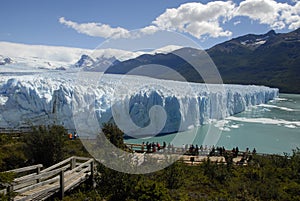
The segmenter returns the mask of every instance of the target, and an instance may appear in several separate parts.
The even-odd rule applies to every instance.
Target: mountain
[[[4,57],[0,55],[0,65],[3,65],[10,64],[14,61],[12,59],[8,57]]]
[[[250,34],[233,39],[217,45],[205,51],[191,48],[182,48],[166,54],[145,54],[133,59],[127,60],[111,66],[107,69],[106,73],[123,74],[139,74],[162,79],[177,79],[176,72],[180,74],[184,79],[193,82],[203,82],[203,80],[191,65],[197,65],[197,69],[203,69],[207,75],[209,70],[206,66],[213,65],[210,60],[210,57],[217,67],[225,84],[248,84],[265,85],[279,88],[281,92],[290,93],[300,93],[300,29],[287,33],[277,33],[273,30],[261,35]],[[168,66],[169,71],[163,69],[159,66]],[[214,80],[209,78],[208,82],[214,83]],[[138,66],[142,71],[135,70]],[[152,69],[159,69],[158,71]]]
[[[106,58],[103,56],[98,57],[94,59],[89,56],[84,54],[85,55],[82,55],[80,59],[75,63],[74,67],[77,68],[81,68],[85,71],[103,72],[104,71],[109,67],[115,64],[117,64],[121,62],[114,56],[107,58]]]
[[[300,29],[287,33],[278,34],[272,31],[262,35],[257,35],[251,34],[239,37],[215,46],[207,50],[208,53],[218,68],[223,79],[224,83],[254,84],[265,85],[279,88],[281,92],[292,93],[300,93]]]
[[[15,70],[22,71],[26,70],[29,71],[52,70],[58,70],[67,69],[71,67],[75,67],[77,65],[83,65],[83,60],[87,60],[87,57],[94,58],[115,58],[119,60],[125,60],[137,57],[145,52],[134,52],[123,50],[109,48],[105,49],[94,49],[96,50],[67,47],[54,46],[40,45],[35,45],[21,44],[8,42],[4,42],[0,41],[0,64],[5,65],[6,70],[17,71]],[[83,59],[80,62],[77,60],[81,58]]]
[[[75,68],[88,67],[92,66],[94,64],[94,60],[89,56],[85,54],[83,54],[80,59],[76,62],[74,66]]]

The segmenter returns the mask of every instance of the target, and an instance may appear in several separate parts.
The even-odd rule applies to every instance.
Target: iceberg
[[[117,75],[89,72],[73,72],[61,73],[60,72],[29,75],[13,76],[9,75],[0,77],[0,128],[20,128],[41,125],[62,125],[69,129],[81,128],[88,133],[95,132],[95,118],[100,126],[104,123],[114,121],[126,134],[137,135],[144,135],[156,133],[171,133],[185,130],[208,123],[212,120],[219,120],[241,112],[254,105],[265,104],[269,101],[278,97],[279,89],[262,86],[246,85],[232,85],[204,84],[165,80],[160,80],[141,76],[127,75]]]

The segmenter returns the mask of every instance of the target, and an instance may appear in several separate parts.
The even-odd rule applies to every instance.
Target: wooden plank
[[[35,175],[37,175],[37,173],[33,173],[31,174],[30,174],[20,177],[14,179],[14,181],[18,181],[23,180],[30,178]]]
[[[59,176],[57,176],[55,177],[50,179],[42,182],[31,185],[21,189],[14,191],[18,193],[23,193],[27,191],[33,190],[35,188],[49,184],[56,182],[60,181],[59,180]]]
[[[90,175],[90,173],[85,173],[77,175],[77,178],[69,181],[66,185],[65,187],[65,191],[66,191],[70,190],[79,185],[83,182],[87,180],[87,179]]]
[[[30,200],[39,196],[46,193],[53,191],[52,194],[53,194],[59,191],[59,187],[58,182],[57,183],[51,184],[50,184],[36,188],[32,190],[25,192],[24,193],[19,195],[14,198],[14,201],[25,201]]]
[[[69,163],[71,161],[73,157],[71,157],[69,158],[64,160],[56,164],[45,169],[41,171],[41,173],[49,171],[59,167],[66,163]]]
[[[68,176],[70,177],[66,177],[65,180],[67,182],[71,180],[75,180],[73,179],[75,178],[79,175],[77,174],[83,174],[89,172],[90,172],[90,166],[87,167],[79,172],[74,173],[70,175]]]
[[[7,192],[7,190],[5,189],[1,190],[0,189],[0,194],[4,194],[4,196]]]
[[[23,183],[17,184],[16,184],[11,187],[13,187],[13,191],[15,191],[28,186],[36,184],[36,181],[34,180],[26,182]]]
[[[89,160],[93,158],[83,157],[75,156],[73,157],[77,159],[76,160],[88,161]]]
[[[60,192],[60,197],[63,198],[64,196],[64,192],[75,187],[79,185],[84,181],[88,179],[93,171],[94,159],[90,158],[82,157],[71,157],[67,159],[48,168],[41,171],[37,170],[38,172],[18,178],[14,181],[18,184],[13,187],[15,187],[14,191],[21,194],[16,196],[14,200],[20,201],[23,200],[30,200],[36,198],[43,200],[43,196],[48,198],[55,193]],[[75,168],[66,172],[65,171],[71,167],[71,165]],[[86,161],[78,164],[75,160]],[[66,163],[69,163],[63,167],[60,167]],[[55,176],[54,178],[48,178]],[[38,184],[37,181],[41,181]],[[41,174],[36,174],[39,172]],[[71,160],[73,163],[71,164]],[[57,175],[60,174],[60,176]]]
[[[41,168],[44,166],[41,164],[36,164],[38,165],[29,166],[21,168],[10,170],[5,172],[10,172],[19,173],[27,171],[33,170],[37,168]]]
[[[89,165],[93,160],[94,162],[94,159],[90,159],[90,160],[83,163],[72,170],[68,172],[66,172],[65,176],[66,174],[66,176],[73,173],[78,171],[82,168]]]
[[[32,177],[21,180],[15,179],[17,180],[13,182],[15,182],[19,184],[19,183],[23,183],[28,182],[33,180],[42,179],[48,178],[52,176],[54,176],[58,174],[63,170],[64,171],[70,167],[70,164],[67,165],[59,169],[53,170],[49,172],[44,172],[38,175],[33,175]]]

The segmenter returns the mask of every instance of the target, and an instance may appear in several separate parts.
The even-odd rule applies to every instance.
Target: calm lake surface
[[[256,148],[257,152],[262,153],[269,153],[280,154],[287,153],[291,154],[293,149],[300,146],[300,94],[280,94],[279,98],[268,103],[250,108],[243,112],[221,121],[213,122],[209,124],[201,126],[185,132],[160,136],[155,136],[150,138],[130,139],[126,139],[125,142],[131,143],[154,142],[158,142],[161,144],[164,142],[174,144],[174,146],[180,147],[184,144],[189,144],[224,146],[227,150],[237,146],[242,150]]]

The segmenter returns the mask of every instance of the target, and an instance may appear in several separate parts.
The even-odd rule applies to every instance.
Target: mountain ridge
[[[249,35],[238,37],[217,45],[207,50],[207,52],[215,63],[218,68],[223,79],[224,83],[237,84],[235,83],[244,84],[254,84],[265,85],[279,88],[281,92],[292,93],[300,93],[300,29],[287,33],[281,33],[277,34],[273,30],[263,35],[252,35],[255,39],[268,36],[265,42],[255,47],[244,44],[241,43],[241,39],[246,39]]]
[[[188,81],[195,82],[203,82],[203,80],[189,63],[178,57],[178,51],[182,55],[187,54],[192,55],[196,55],[193,63],[197,63],[197,54],[198,58],[199,67],[201,67],[201,58],[207,59],[200,56],[204,51],[208,54],[217,67],[225,84],[247,84],[264,85],[279,88],[281,92],[288,93],[300,93],[300,64],[300,29],[287,33],[277,33],[273,30],[266,33],[258,35],[254,34],[249,34],[232,39],[214,46],[205,51],[191,48],[182,48],[166,54],[159,54],[151,55],[147,54],[141,55],[135,58],[124,61],[111,66],[107,69],[106,73],[121,74],[127,74],[139,66],[160,65],[167,66],[181,75]],[[168,76],[160,72],[150,75],[156,78],[168,79],[172,79],[172,75]]]

